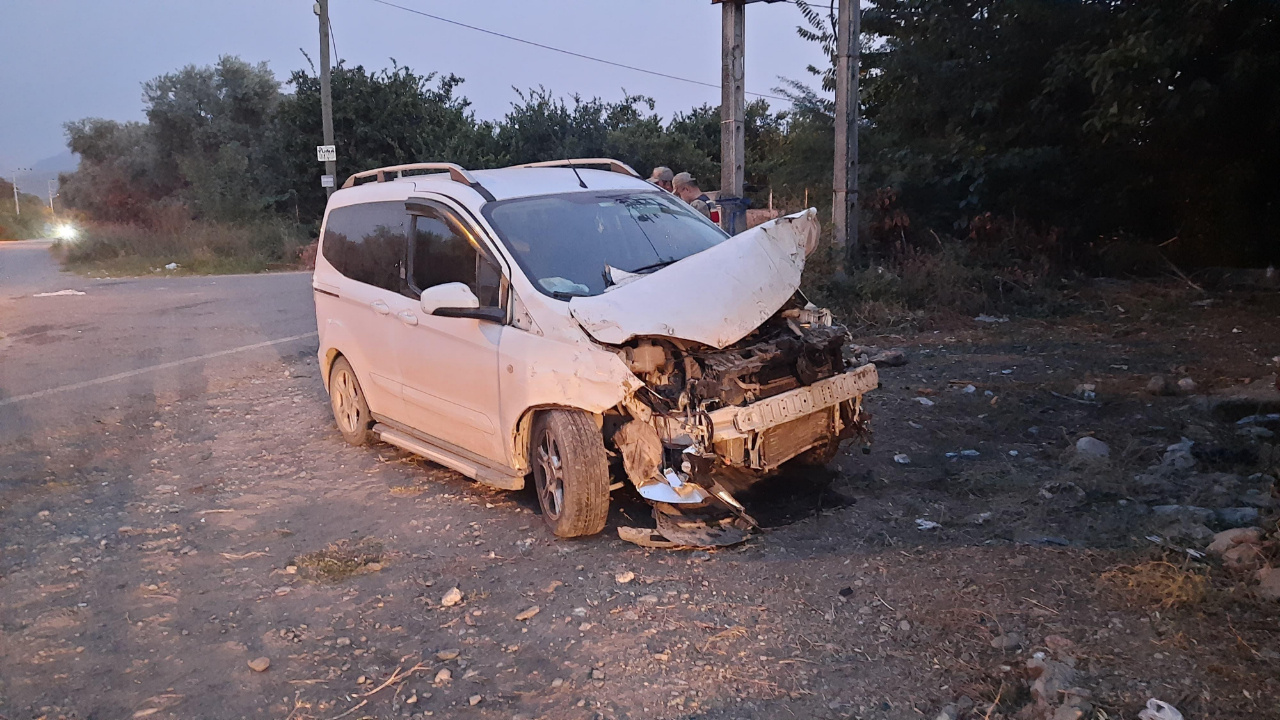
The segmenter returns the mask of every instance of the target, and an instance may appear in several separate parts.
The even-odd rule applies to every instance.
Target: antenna
[[[580,187],[583,189],[589,189],[576,168],[571,161],[566,160],[566,164],[572,169],[579,182]]]

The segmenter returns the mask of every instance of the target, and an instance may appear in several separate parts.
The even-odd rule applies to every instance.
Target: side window
[[[341,207],[330,211],[326,224],[321,253],[337,270],[350,279],[399,293],[402,287],[408,215],[402,202],[381,202]]]
[[[413,218],[413,228],[410,252],[410,286],[417,292],[430,287],[452,282],[463,282],[475,293],[482,307],[500,307],[502,303],[502,275],[498,268],[476,249],[464,228],[451,216],[442,211],[427,207],[417,211]]]

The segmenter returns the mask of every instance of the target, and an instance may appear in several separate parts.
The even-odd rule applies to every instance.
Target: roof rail
[[[356,173],[348,177],[342,186],[343,189],[353,187],[357,181],[369,178],[376,178],[375,182],[385,182],[403,177],[405,172],[418,171],[447,171],[452,181],[467,185],[475,190],[489,201],[495,200],[492,194],[480,184],[478,180],[468,171],[457,164],[436,162],[437,163],[415,163],[384,167]]]
[[[643,179],[641,175],[628,165],[618,160],[609,158],[575,158],[558,160],[529,163],[512,166],[518,168],[535,168],[601,165],[607,165],[610,171],[631,176],[639,179]]]

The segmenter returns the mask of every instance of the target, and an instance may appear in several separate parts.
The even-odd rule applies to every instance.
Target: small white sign
[[[336,145],[322,145],[320,146],[316,146],[317,160],[323,162],[336,161]]]
[[[321,186],[324,188],[331,188],[335,187],[335,177],[332,175],[321,175]]]

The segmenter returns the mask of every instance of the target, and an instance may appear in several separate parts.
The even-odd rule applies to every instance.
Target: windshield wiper
[[[652,272],[678,262],[678,259],[672,259],[658,262],[628,271],[633,274],[642,274],[648,272]]]
[[[589,297],[589,294],[585,294],[563,291],[552,291],[551,296],[556,299],[567,301],[577,297]]]

